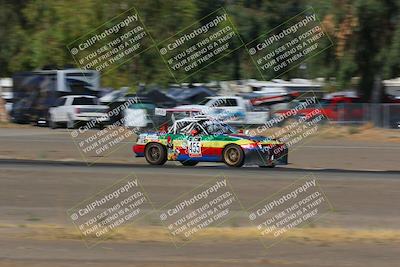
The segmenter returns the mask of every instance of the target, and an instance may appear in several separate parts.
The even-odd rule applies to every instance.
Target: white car
[[[130,105],[123,111],[124,121],[124,126],[128,128],[152,128],[154,127],[154,123],[152,120],[153,115],[156,108],[155,104],[149,103],[134,103]]]
[[[199,110],[204,114],[211,116],[228,124],[235,125],[260,125],[265,124],[270,117],[270,111],[254,111],[250,101],[239,96],[215,96],[213,97],[207,97],[204,104],[194,105],[184,105],[176,107],[177,108],[195,109]]]
[[[107,113],[109,109],[109,107],[105,105],[100,105],[97,97],[84,95],[70,95],[59,98],[56,102],[54,107],[49,108],[49,126],[54,129],[61,124],[66,124],[69,129],[75,128],[79,122],[88,122],[92,121],[101,128],[108,123],[110,119]]]

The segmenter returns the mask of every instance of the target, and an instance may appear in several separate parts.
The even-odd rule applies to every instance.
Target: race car
[[[151,132],[139,134],[137,142],[133,147],[133,151],[137,157],[144,157],[149,164],[154,165],[163,165],[167,160],[180,162],[185,166],[193,166],[201,162],[222,162],[231,167],[240,167],[245,164],[256,165],[263,167],[274,167],[277,165],[286,165],[288,162],[288,148],[284,143],[261,136],[249,136],[237,132],[230,126],[220,121],[204,116],[195,116],[176,120],[167,132]]]

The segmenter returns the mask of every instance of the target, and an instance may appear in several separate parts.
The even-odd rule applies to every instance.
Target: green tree
[[[396,1],[387,0],[383,1],[379,0],[359,0],[356,4],[357,16],[359,25],[355,42],[357,49],[355,59],[360,77],[360,82],[358,88],[359,92],[365,101],[373,100],[375,102],[379,100],[381,87],[374,86],[383,75],[384,61],[385,55],[392,38],[394,26],[393,23],[397,14],[398,5]],[[373,95],[375,99],[371,99]]]

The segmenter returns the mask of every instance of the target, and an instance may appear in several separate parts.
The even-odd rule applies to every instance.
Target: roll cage
[[[179,134],[190,135],[192,130],[196,129],[199,135],[224,134],[231,133],[235,132],[231,127],[221,122],[211,118],[202,116],[187,118],[175,121],[173,125],[169,128],[168,133],[175,134]],[[219,131],[215,131],[216,127],[214,126],[217,125],[220,127]]]

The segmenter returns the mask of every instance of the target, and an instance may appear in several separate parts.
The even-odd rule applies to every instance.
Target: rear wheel
[[[244,153],[241,147],[237,145],[233,144],[232,145],[228,145],[223,151],[223,159],[225,164],[231,167],[239,167],[243,166],[245,157]]]
[[[186,160],[188,161],[180,161],[181,164],[185,166],[194,166],[198,164],[198,161]]]
[[[145,146],[145,158],[148,163],[152,165],[163,165],[167,160],[167,155],[166,150],[164,146],[158,143],[151,143]]]
[[[58,127],[57,123],[53,120],[51,115],[48,115],[48,123],[50,128],[52,129],[56,129]]]
[[[69,116],[68,115],[67,128],[70,129],[74,129],[75,127],[75,121]]]

